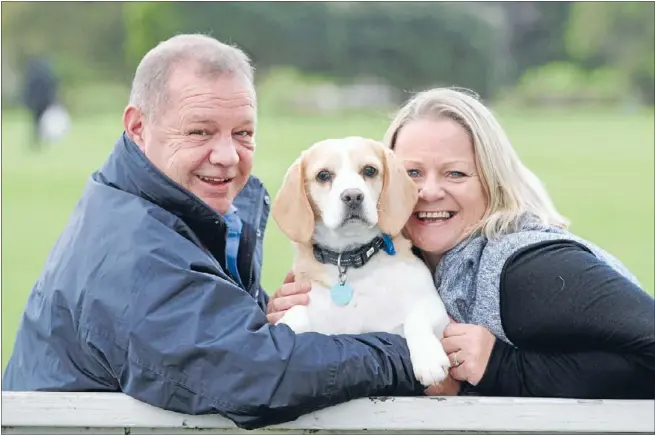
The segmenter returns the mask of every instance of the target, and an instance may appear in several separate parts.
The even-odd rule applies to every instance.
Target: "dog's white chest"
[[[375,258],[362,268],[347,270],[346,283],[353,288],[353,297],[347,305],[339,305],[331,298],[331,287],[313,283],[308,308],[309,326],[310,330],[326,334],[353,334],[371,332],[388,332],[402,334],[402,327],[411,311],[431,292],[433,297],[437,297],[430,275],[423,265],[416,259],[399,260],[381,253],[379,258]],[[334,284],[338,283],[336,268],[330,267],[330,274]]]

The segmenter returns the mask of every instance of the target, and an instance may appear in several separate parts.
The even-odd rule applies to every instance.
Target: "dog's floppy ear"
[[[282,185],[277,194],[273,202],[271,212],[272,216],[283,233],[290,239],[295,242],[305,244],[310,242],[313,235],[315,222],[314,213],[311,207],[307,194],[304,181],[304,171],[303,156],[301,155],[291,166],[284,177]]]
[[[383,232],[393,237],[400,233],[413,212],[416,203],[418,199],[418,191],[416,185],[409,176],[400,161],[389,148],[383,147],[383,156],[384,172],[383,187],[379,198],[378,207],[378,225]]]

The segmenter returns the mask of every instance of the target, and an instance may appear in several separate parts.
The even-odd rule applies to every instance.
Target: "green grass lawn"
[[[500,118],[522,158],[544,181],[561,212],[573,221],[572,230],[609,250],[635,272],[647,290],[653,294],[654,231],[653,170],[654,148],[653,113],[612,114],[591,112],[569,113],[502,113]],[[120,114],[77,116],[69,136],[62,142],[40,154],[27,152],[28,118],[23,112],[2,113],[2,368],[9,357],[20,315],[29,292],[47,254],[65,223],[90,173],[100,166],[121,132]],[[352,115],[337,117],[287,117],[261,115],[254,172],[263,179],[273,195],[279,188],[284,172],[302,149],[323,138],[353,135],[381,138],[390,119],[385,115]],[[271,219],[265,241],[264,268],[264,285],[268,292],[274,291],[289,268],[291,252],[289,244]]]

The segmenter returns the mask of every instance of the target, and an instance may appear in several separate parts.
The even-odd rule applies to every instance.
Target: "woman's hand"
[[[305,283],[295,282],[295,278],[293,272],[289,271],[286,276],[282,285],[269,300],[267,307],[267,319],[269,323],[274,324],[280,319],[288,309],[295,305],[306,305],[310,302],[308,293],[311,287],[309,283]]]
[[[470,324],[451,323],[446,328],[444,332],[444,337],[442,341],[444,348],[450,359],[452,367],[449,373],[454,379],[476,385],[480,382],[485,372],[496,338],[489,330],[481,326]]]

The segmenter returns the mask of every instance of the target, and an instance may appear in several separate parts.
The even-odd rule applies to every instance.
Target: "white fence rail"
[[[119,393],[82,393],[2,392],[2,434],[196,434],[255,433],[276,434],[371,433],[400,434],[409,433],[432,434],[536,434],[588,433],[599,434],[651,434],[655,432],[655,400],[636,401],[541,399],[466,397],[430,397],[410,398],[392,397],[359,399],[303,416],[295,421],[252,431],[238,429],[232,422],[219,416],[191,416],[158,409]]]

